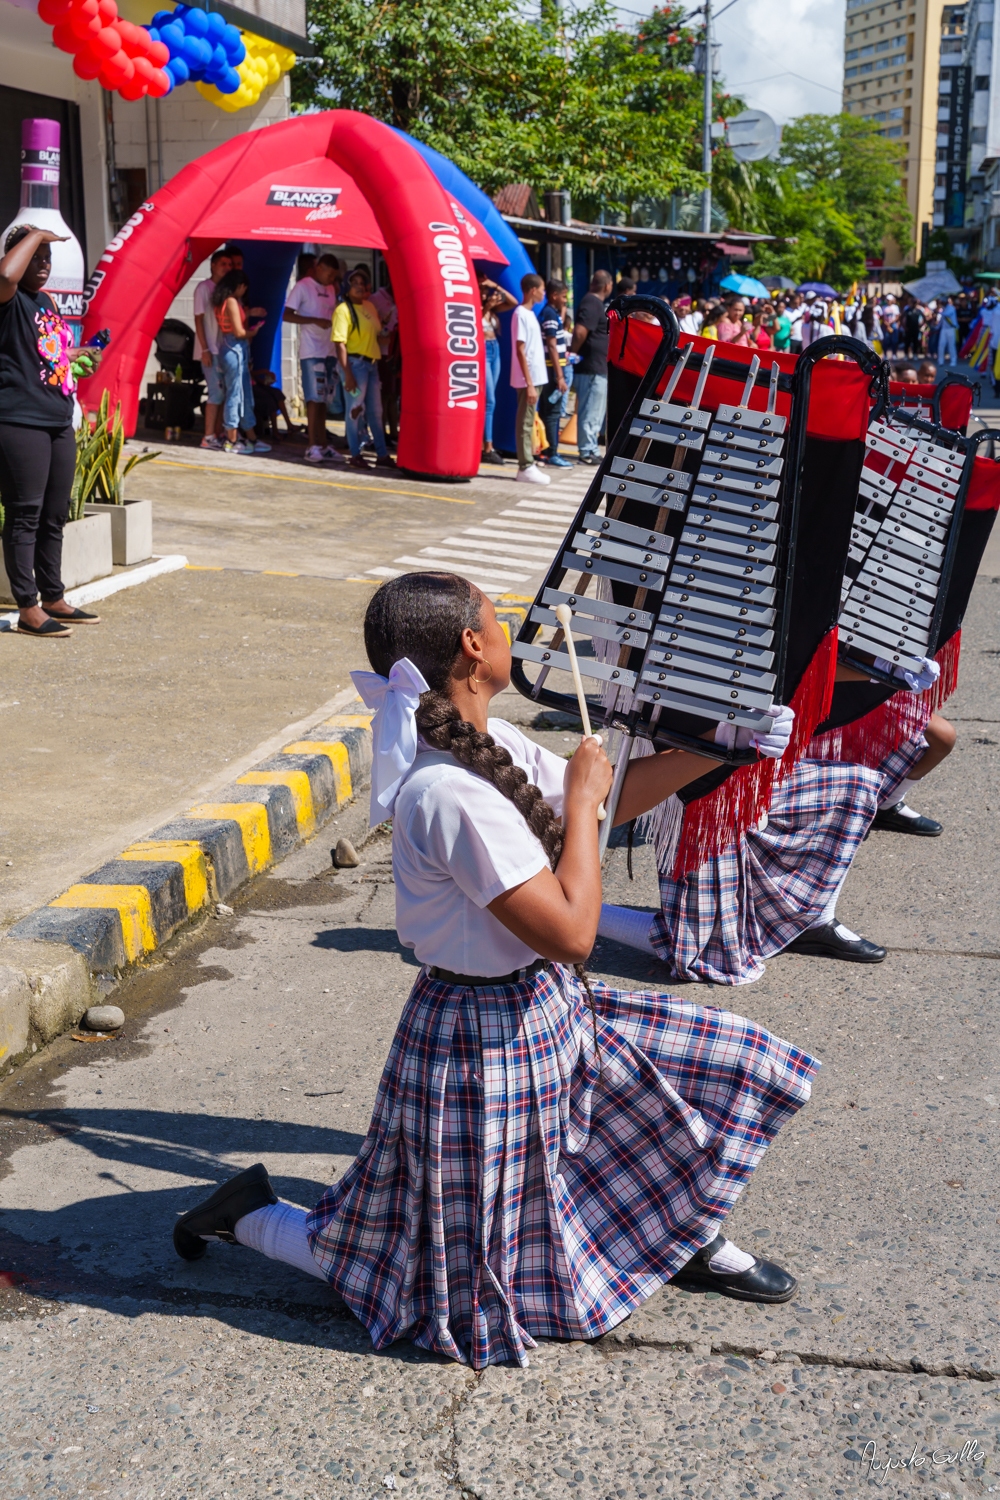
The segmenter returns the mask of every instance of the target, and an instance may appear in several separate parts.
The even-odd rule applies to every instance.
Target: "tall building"
[[[965,57],[966,16],[967,4],[945,4],[942,11],[939,68],[939,84],[936,167],[933,224],[935,228],[964,229],[966,214],[966,192],[968,172],[970,103],[973,96],[971,69]]]
[[[997,75],[1000,53],[993,45],[994,0],[968,0],[965,16],[963,62],[971,81],[968,132],[968,163],[965,210],[965,222],[967,231],[966,252],[970,260],[983,263],[993,269],[1000,243],[994,206],[996,167],[1000,157],[1000,79]]]
[[[901,180],[913,217],[916,258],[933,224],[938,125],[940,27],[944,0],[847,0],[845,31],[844,111],[877,122],[884,137],[899,143]],[[885,269],[901,267],[903,260],[899,247],[887,241],[883,258]]]

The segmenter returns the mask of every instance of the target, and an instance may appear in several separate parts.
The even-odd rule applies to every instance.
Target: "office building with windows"
[[[937,166],[939,49],[943,0],[847,0],[845,26],[844,111],[875,121],[884,137],[899,144],[900,178],[913,216],[914,238],[918,255],[934,220]],[[901,268],[903,258],[898,246],[888,242],[883,255],[884,271]]]

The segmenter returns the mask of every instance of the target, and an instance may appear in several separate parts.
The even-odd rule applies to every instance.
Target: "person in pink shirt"
[[[717,325],[718,337],[719,342],[747,346],[750,342],[749,335],[744,325],[745,304],[741,299],[735,298],[727,304],[726,312]]]

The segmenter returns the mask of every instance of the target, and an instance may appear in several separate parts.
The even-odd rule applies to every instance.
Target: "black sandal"
[[[52,619],[60,622],[80,624],[100,623],[100,616],[86,612],[79,608],[74,608],[70,614],[57,613],[43,605],[43,610]]]
[[[28,625],[24,620],[19,620],[16,628],[17,632],[39,637],[62,638],[70,637],[72,633],[71,629],[63,625],[53,617],[49,617],[41,626]]]

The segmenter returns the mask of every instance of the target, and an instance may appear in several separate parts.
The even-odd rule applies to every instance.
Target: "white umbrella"
[[[904,290],[921,301],[928,301],[932,298],[958,294],[961,290],[961,285],[951,271],[947,270],[937,271],[911,282],[904,284]]]

